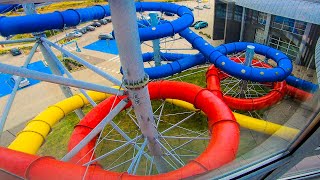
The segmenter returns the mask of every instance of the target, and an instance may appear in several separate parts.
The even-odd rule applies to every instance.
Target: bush
[[[0,50],[0,55],[3,55],[9,53],[9,50]]]
[[[66,68],[70,71],[71,71],[73,70],[72,65],[76,67],[83,67],[83,65],[79,63],[78,62],[71,59],[67,57],[68,58],[63,58],[62,61]]]

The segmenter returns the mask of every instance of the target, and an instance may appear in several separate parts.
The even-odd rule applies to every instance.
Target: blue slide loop
[[[242,79],[254,81],[259,82],[269,82],[282,81],[291,74],[292,70],[292,64],[288,57],[282,52],[267,46],[260,44],[255,43],[239,42],[235,42],[233,43],[223,44],[216,48],[219,52],[225,55],[233,53],[236,53],[244,51],[248,45],[253,45],[255,48],[255,53],[266,56],[268,58],[270,58],[276,62],[278,66],[272,69],[268,68],[263,68],[247,67],[241,64],[236,63],[227,58],[220,58],[216,63],[214,59],[212,60],[215,65],[220,68],[227,73],[234,76]]]
[[[189,55],[184,54],[166,53],[161,53],[161,55],[163,59],[168,61],[172,61],[173,62],[164,65],[150,68],[145,68],[145,72],[148,74],[150,79],[157,79],[167,77],[177,73],[179,73],[192,67],[197,65],[204,64],[206,61],[205,57],[201,54]],[[144,55],[143,53],[143,58],[144,62],[151,61],[153,57],[153,53],[145,53]]]
[[[6,17],[0,18],[0,35],[5,36],[20,34],[37,32],[41,32],[46,30],[57,29],[61,29],[65,27],[77,26],[81,22],[86,22],[92,20],[101,19],[111,14],[109,6],[94,6],[92,7],[72,10],[68,10],[58,13],[56,12],[44,14],[37,14],[24,16],[12,17]],[[190,26],[193,23],[194,19],[192,12],[186,7],[170,3],[163,3],[143,2],[136,3],[136,9],[150,11],[164,11],[171,12],[176,14],[181,17],[173,21],[158,25],[156,28],[149,27],[141,29],[139,29],[141,41],[152,40],[174,35],[174,33],[178,33]]]

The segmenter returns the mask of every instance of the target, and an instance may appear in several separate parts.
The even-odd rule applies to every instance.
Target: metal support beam
[[[113,118],[127,105],[128,101],[129,100],[125,99],[121,101],[108,113],[108,114],[90,133],[82,140],[69,152],[60,160],[63,161],[68,161],[73,157],[85,146],[96,136],[100,133],[107,124],[112,121]]]
[[[16,93],[19,87],[20,83],[22,79],[21,77],[18,77],[15,81],[14,87],[7,102],[3,111],[2,114],[0,121],[0,138],[3,131],[6,120],[13,103]],[[23,68],[26,68],[30,62],[32,58],[33,57],[35,52],[39,45],[40,44],[36,43],[35,44],[32,48],[23,66]]]
[[[0,45],[7,44],[21,43],[26,42],[35,42],[36,40],[36,38],[27,38],[23,39],[11,40],[0,41]]]
[[[49,41],[49,40],[43,37],[42,36],[41,41],[45,42],[49,45],[53,47],[61,52],[71,58],[95,72],[106,79],[110,81],[116,85],[121,86],[121,81],[111,76],[98,68],[91,64],[79,57],[73,54],[62,47],[61,47],[58,45]]]
[[[268,36],[270,27],[271,19],[271,14],[267,14],[267,16],[264,32],[264,38],[263,36],[264,40],[264,44],[267,44],[268,40]]]
[[[299,53],[297,55],[295,62],[298,65],[302,64],[301,63],[301,59],[305,51],[307,42],[311,28],[312,24],[311,23],[307,23],[304,33],[302,37],[302,38],[299,48]]]
[[[246,9],[247,8],[243,7],[242,16],[241,24],[240,37],[239,41],[242,42],[243,40],[243,36],[245,25],[245,17]]]
[[[145,148],[147,144],[147,140],[146,138],[140,149],[132,161],[132,162],[129,167],[127,171],[130,175],[131,173],[134,174],[135,174],[136,171],[138,166],[139,166],[140,161],[141,157],[144,152],[144,148]],[[133,173],[132,172],[133,170]]]
[[[62,63],[53,53],[48,45],[44,43],[43,46],[47,49],[51,56],[53,56],[52,61],[53,59],[56,64],[57,64],[58,68],[59,68],[64,71],[64,72],[67,76],[68,78],[73,79],[74,79],[70,72],[67,69]],[[78,88],[80,92],[84,95],[93,107],[97,105],[96,104],[87,93],[84,89]]]
[[[155,122],[153,115],[147,84],[149,79],[144,70],[138,30],[137,18],[136,15],[134,0],[109,0],[109,3],[112,14],[112,21],[115,35],[119,51],[120,61],[123,68],[124,84],[128,88],[129,97],[133,105],[134,109],[139,125],[144,137],[148,139],[148,147],[151,155],[155,157],[154,159],[158,173],[163,173],[168,171],[166,164],[162,157],[162,152],[160,144],[156,141],[159,137],[157,130],[154,126]],[[123,16],[123,12],[126,12],[126,16]]]
[[[3,73],[15,75],[39,80],[68,86],[79,88],[101,92],[112,94],[124,95],[124,91],[108,87],[82,81],[66,78],[59,76],[40,72],[36,71],[13,66],[1,63],[0,64],[0,72],[4,72]]]
[[[61,72],[62,69],[60,70],[58,65],[56,62],[56,60],[60,61],[58,59],[49,47],[45,42],[43,42],[40,44],[40,48],[43,55],[49,67],[53,73],[54,74],[59,76],[63,76],[63,72]],[[66,86],[62,85],[60,85],[60,87],[65,97],[68,98],[73,96],[73,94],[70,88]],[[78,109],[74,111],[77,115],[80,120],[84,118],[85,114],[83,113],[81,109]]]
[[[161,62],[160,49],[160,40],[158,39],[154,39],[156,40],[152,40],[154,53],[154,57],[152,58],[154,58],[155,66],[161,66]],[[159,25],[158,24],[158,13],[156,12],[152,12],[150,13],[149,14],[152,27],[153,25],[153,27],[155,31],[155,26]]]

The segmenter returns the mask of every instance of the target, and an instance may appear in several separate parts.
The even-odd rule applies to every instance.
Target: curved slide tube
[[[278,89],[281,94],[285,94],[285,93],[293,98],[294,98],[300,101],[305,101],[310,100],[313,96],[313,95],[307,92],[286,84],[285,87],[286,88],[279,89]],[[263,62],[259,62],[258,64],[258,60],[253,59],[252,63],[256,65],[255,66],[259,67],[272,68],[272,66]],[[226,78],[228,75],[220,70],[219,71],[219,78],[222,79]],[[237,63],[244,62],[244,58],[229,58]],[[293,77],[293,78],[297,79],[299,79],[293,76],[289,76],[286,79],[286,83],[288,78]],[[303,81],[306,82],[308,81]],[[308,83],[311,84],[313,83]],[[301,80],[300,78],[299,80]],[[285,90],[286,89],[286,92]]]
[[[210,92],[195,85],[180,82],[161,81],[149,83],[149,90],[151,99],[173,98],[182,100],[193,104],[207,114],[208,118],[208,127],[212,134],[209,144],[205,151],[198,157],[181,168],[170,172],[153,176],[135,176],[124,173],[119,173],[106,171],[97,166],[90,166],[86,178],[97,179],[101,179],[105,178],[112,179],[148,179],[152,178],[179,179],[196,175],[219,167],[231,161],[235,158],[238,147],[240,133],[238,123],[236,122],[232,113],[222,100]],[[42,179],[57,179],[56,174],[59,174],[59,179],[78,179],[82,178],[86,168],[80,165],[76,165],[55,160],[49,157],[39,157],[18,152],[3,148],[0,148],[0,157],[3,157],[0,163],[0,167],[12,173],[24,178],[29,179],[35,178]],[[90,111],[94,113],[88,113],[81,123],[87,121],[91,121],[90,125],[94,126],[104,117],[96,116],[95,111]],[[99,111],[112,106],[112,101],[107,99],[94,108]],[[70,140],[77,139],[77,136],[84,136],[76,128]]]
[[[181,17],[171,22],[166,22],[153,27],[140,28],[139,31],[141,41],[157,39],[173,35],[180,32],[180,35],[186,39],[203,54],[210,59],[210,62],[214,63],[217,67],[238,78],[261,82],[269,82],[280,81],[287,77],[292,72],[292,65],[290,60],[281,52],[272,48],[263,45],[243,42],[227,44],[215,48],[210,45],[204,39],[197,35],[188,28],[194,20],[192,12],[186,7],[168,3],[145,3],[137,2],[136,7],[137,11],[143,11],[148,10],[150,11],[173,12]],[[0,20],[0,24],[8,24],[5,26],[0,26],[0,34],[7,36],[11,34],[17,34],[34,32],[38,32],[50,29],[62,29],[63,27],[74,26],[78,25],[80,22],[84,22],[95,19],[100,19],[111,14],[109,6],[95,6],[88,8],[43,14],[31,15],[20,17],[2,17]],[[247,67],[230,61],[223,53],[232,53],[242,51],[250,44],[256,47],[255,51],[259,54],[264,55],[276,61],[279,67],[270,69],[267,69]],[[38,26],[27,26],[31,24],[38,24]],[[28,28],[18,28],[24,25]]]
[[[221,99],[215,96],[210,92],[195,85],[181,82],[167,81],[160,81],[156,82],[152,82],[148,84],[151,99],[160,99],[171,98],[180,99],[192,103],[207,114],[208,118],[208,129],[212,134],[208,146],[204,152],[198,157],[183,167],[179,169],[166,173],[153,176],[142,176],[144,177],[135,176],[133,177],[149,179],[150,177],[154,178],[177,179],[188,177],[219,167],[228,162],[232,161],[235,157],[238,148],[239,140],[239,127],[230,110]],[[85,117],[76,127],[71,137],[68,149],[70,150],[82,140],[91,130],[86,129],[94,128],[107,115],[111,108],[115,100],[115,104],[119,103],[123,97],[116,99],[112,96],[97,106],[85,116]],[[90,160],[90,155],[82,159],[83,155],[88,154],[95,144],[95,140],[93,140],[88,144],[72,159],[72,162],[82,161],[80,164]],[[122,178],[128,178],[133,175],[123,174]],[[107,176],[108,171],[106,171]]]
[[[294,87],[287,84],[287,95],[288,95],[293,98],[300,101],[308,101],[312,99],[313,98],[313,94],[307,92],[300,89]]]
[[[27,33],[40,32],[47,30],[58,29],[63,29],[64,27],[68,27],[75,26],[81,23],[89,21],[103,18],[110,15],[110,8],[108,5],[104,6],[97,5],[97,6],[79,9],[71,9],[64,11],[60,12],[56,12],[45,14],[38,14],[16,17],[0,17],[0,23],[1,25],[5,24],[5,26],[0,26],[0,35],[5,36]],[[154,28],[150,27],[144,28],[139,29],[139,33],[146,35],[141,39],[142,41],[149,40],[158,39],[163,37],[172,36],[175,34],[180,32],[191,25],[194,19],[191,11],[187,7],[169,3],[138,2],[136,4],[136,11],[165,11],[177,14],[181,17],[171,22],[167,22],[159,25]],[[33,26],[30,24],[37,24],[37,26]]]
[[[230,108],[232,109],[248,111],[258,110],[267,108],[277,103],[278,102],[285,96],[286,92],[286,86],[285,81],[281,81],[283,82],[278,82],[274,83],[272,90],[267,94],[265,96],[254,98],[236,98],[231,96],[225,95],[224,94],[223,99]],[[206,74],[207,86],[207,87],[210,91],[214,91],[219,94],[222,99],[222,93],[220,87],[220,79],[218,73],[218,69],[216,68],[212,65],[213,66],[210,66]]]
[[[165,59],[169,61],[173,61],[173,62],[163,65],[150,68],[145,68],[145,72],[148,74],[150,79],[157,79],[167,77],[177,73],[183,72],[181,71],[188,69],[197,65],[203,64],[207,61],[206,60],[203,55],[199,54],[195,54],[197,55],[185,55],[184,58],[177,60],[177,56],[172,58],[170,57],[166,57]],[[145,59],[143,60],[146,61],[149,59]],[[147,55],[143,56],[144,58],[145,56]],[[154,53],[149,53],[152,54]]]
[[[314,93],[315,92],[319,89],[319,86],[308,81],[292,76],[288,76],[286,79],[286,82],[290,85],[292,86],[308,92]]]
[[[73,96],[57,103],[49,107],[27,123],[26,127],[22,131],[18,133],[16,139],[10,144],[8,148],[11,149],[30,154],[36,154],[36,153],[42,144],[45,140],[45,138],[51,130],[54,124],[61,120],[64,116],[73,111],[80,108],[89,103],[85,96],[81,94]],[[95,101],[101,101],[105,99],[111,95],[103,93],[98,92],[88,91],[88,95]]]
[[[11,149],[23,152],[30,154],[36,154],[36,153],[44,141],[45,137],[47,136],[54,124],[60,120],[67,114],[71,112],[76,109],[80,108],[84,106],[84,104],[88,104],[88,100],[81,94],[79,94],[72,97],[68,98],[49,107],[42,112],[29,122],[25,128],[20,132],[18,134],[15,140],[9,145],[9,149]],[[274,126],[268,122],[248,117],[248,116],[238,114],[234,114],[237,120],[242,127],[250,129],[267,134],[275,133],[272,129],[277,129],[281,127],[281,125],[276,125]],[[105,99],[111,95],[103,93],[98,92],[88,91],[89,96],[95,101],[101,101]],[[184,107],[191,110],[195,110],[193,105],[187,106],[187,103],[176,103],[180,101],[175,100],[173,104]],[[296,96],[301,96],[301,98],[305,98],[304,92],[302,92],[302,95],[298,93]],[[298,92],[302,90],[297,89],[290,92]],[[221,91],[218,91],[218,93],[213,93],[219,97],[219,92],[221,95]],[[212,86],[209,91],[213,92]],[[167,102],[172,102],[169,98]],[[212,85],[215,83],[209,83]],[[310,93],[310,98],[312,97]],[[240,119],[245,119],[245,121]],[[282,137],[285,138],[285,136]]]
[[[264,120],[251,117],[234,112],[233,113],[233,114],[241,127],[249,129],[266,134],[273,135],[277,136],[283,139],[290,140],[292,140],[300,131],[297,129],[270,122]],[[175,99],[166,99],[166,101],[177,106],[193,111],[199,111],[201,110],[195,108],[192,104],[187,102]],[[201,113],[206,114],[201,111]]]
[[[238,78],[246,80],[250,80],[256,82],[270,82],[281,81],[291,74],[293,68],[291,62],[285,54],[280,51],[267,46],[255,43],[239,42],[231,43],[222,45],[216,48],[212,46],[206,41],[201,37],[196,34],[188,28],[179,34],[186,39],[193,47],[197,49],[206,57],[218,68],[231,75]],[[244,51],[246,49],[247,45],[251,45],[255,46],[255,53],[263,55],[274,60],[279,66],[271,69],[265,68],[257,68],[236,63],[230,60],[226,55],[227,54],[235,53]]]

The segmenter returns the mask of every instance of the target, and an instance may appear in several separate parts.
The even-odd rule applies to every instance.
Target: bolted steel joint
[[[124,86],[128,89],[140,89],[144,87],[148,84],[149,80],[149,78],[148,74],[145,73],[144,77],[142,79],[134,81],[129,81],[125,79],[123,81]]]

